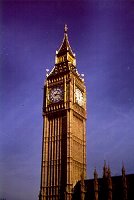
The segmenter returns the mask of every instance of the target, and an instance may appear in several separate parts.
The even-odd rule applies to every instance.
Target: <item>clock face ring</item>
[[[56,103],[60,102],[63,98],[63,91],[62,87],[55,87],[51,89],[49,94],[49,98],[50,102],[55,103]]]

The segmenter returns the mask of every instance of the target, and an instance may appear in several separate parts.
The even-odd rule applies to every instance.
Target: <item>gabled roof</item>
[[[68,52],[70,53],[73,58],[75,58],[75,54],[73,52],[69,43],[67,32],[67,28],[68,30],[67,25],[65,25],[64,32],[64,37],[61,45],[58,51],[57,52],[57,56],[63,55]]]

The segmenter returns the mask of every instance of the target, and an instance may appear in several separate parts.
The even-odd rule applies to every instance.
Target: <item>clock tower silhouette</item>
[[[78,72],[76,66],[76,58],[70,46],[68,39],[67,29],[67,25],[65,25],[64,32],[64,36],[63,41],[58,51],[56,51],[55,61],[55,65],[51,71],[47,74],[44,86],[43,111],[43,128],[42,151],[41,174],[41,180],[40,189],[39,200],[72,200],[72,192],[73,188],[77,181],[81,180],[81,176],[86,177],[86,89],[83,78]]]

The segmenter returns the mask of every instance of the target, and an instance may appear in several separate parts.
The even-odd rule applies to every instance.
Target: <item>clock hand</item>
[[[55,95],[55,96],[60,95],[58,91]]]

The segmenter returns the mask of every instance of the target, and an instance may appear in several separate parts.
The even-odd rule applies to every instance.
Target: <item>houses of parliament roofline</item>
[[[126,176],[124,164],[122,167],[122,175],[116,176],[111,176],[111,170],[109,166],[107,168],[106,162],[104,162],[103,173],[103,174],[102,178],[98,178],[98,176],[96,168],[94,170],[94,178],[92,179],[88,179],[84,180],[84,185],[82,179],[76,183],[76,184],[73,190],[72,196],[72,200],[89,200],[87,199],[94,200],[133,200],[134,198],[134,174],[127,174]]]

